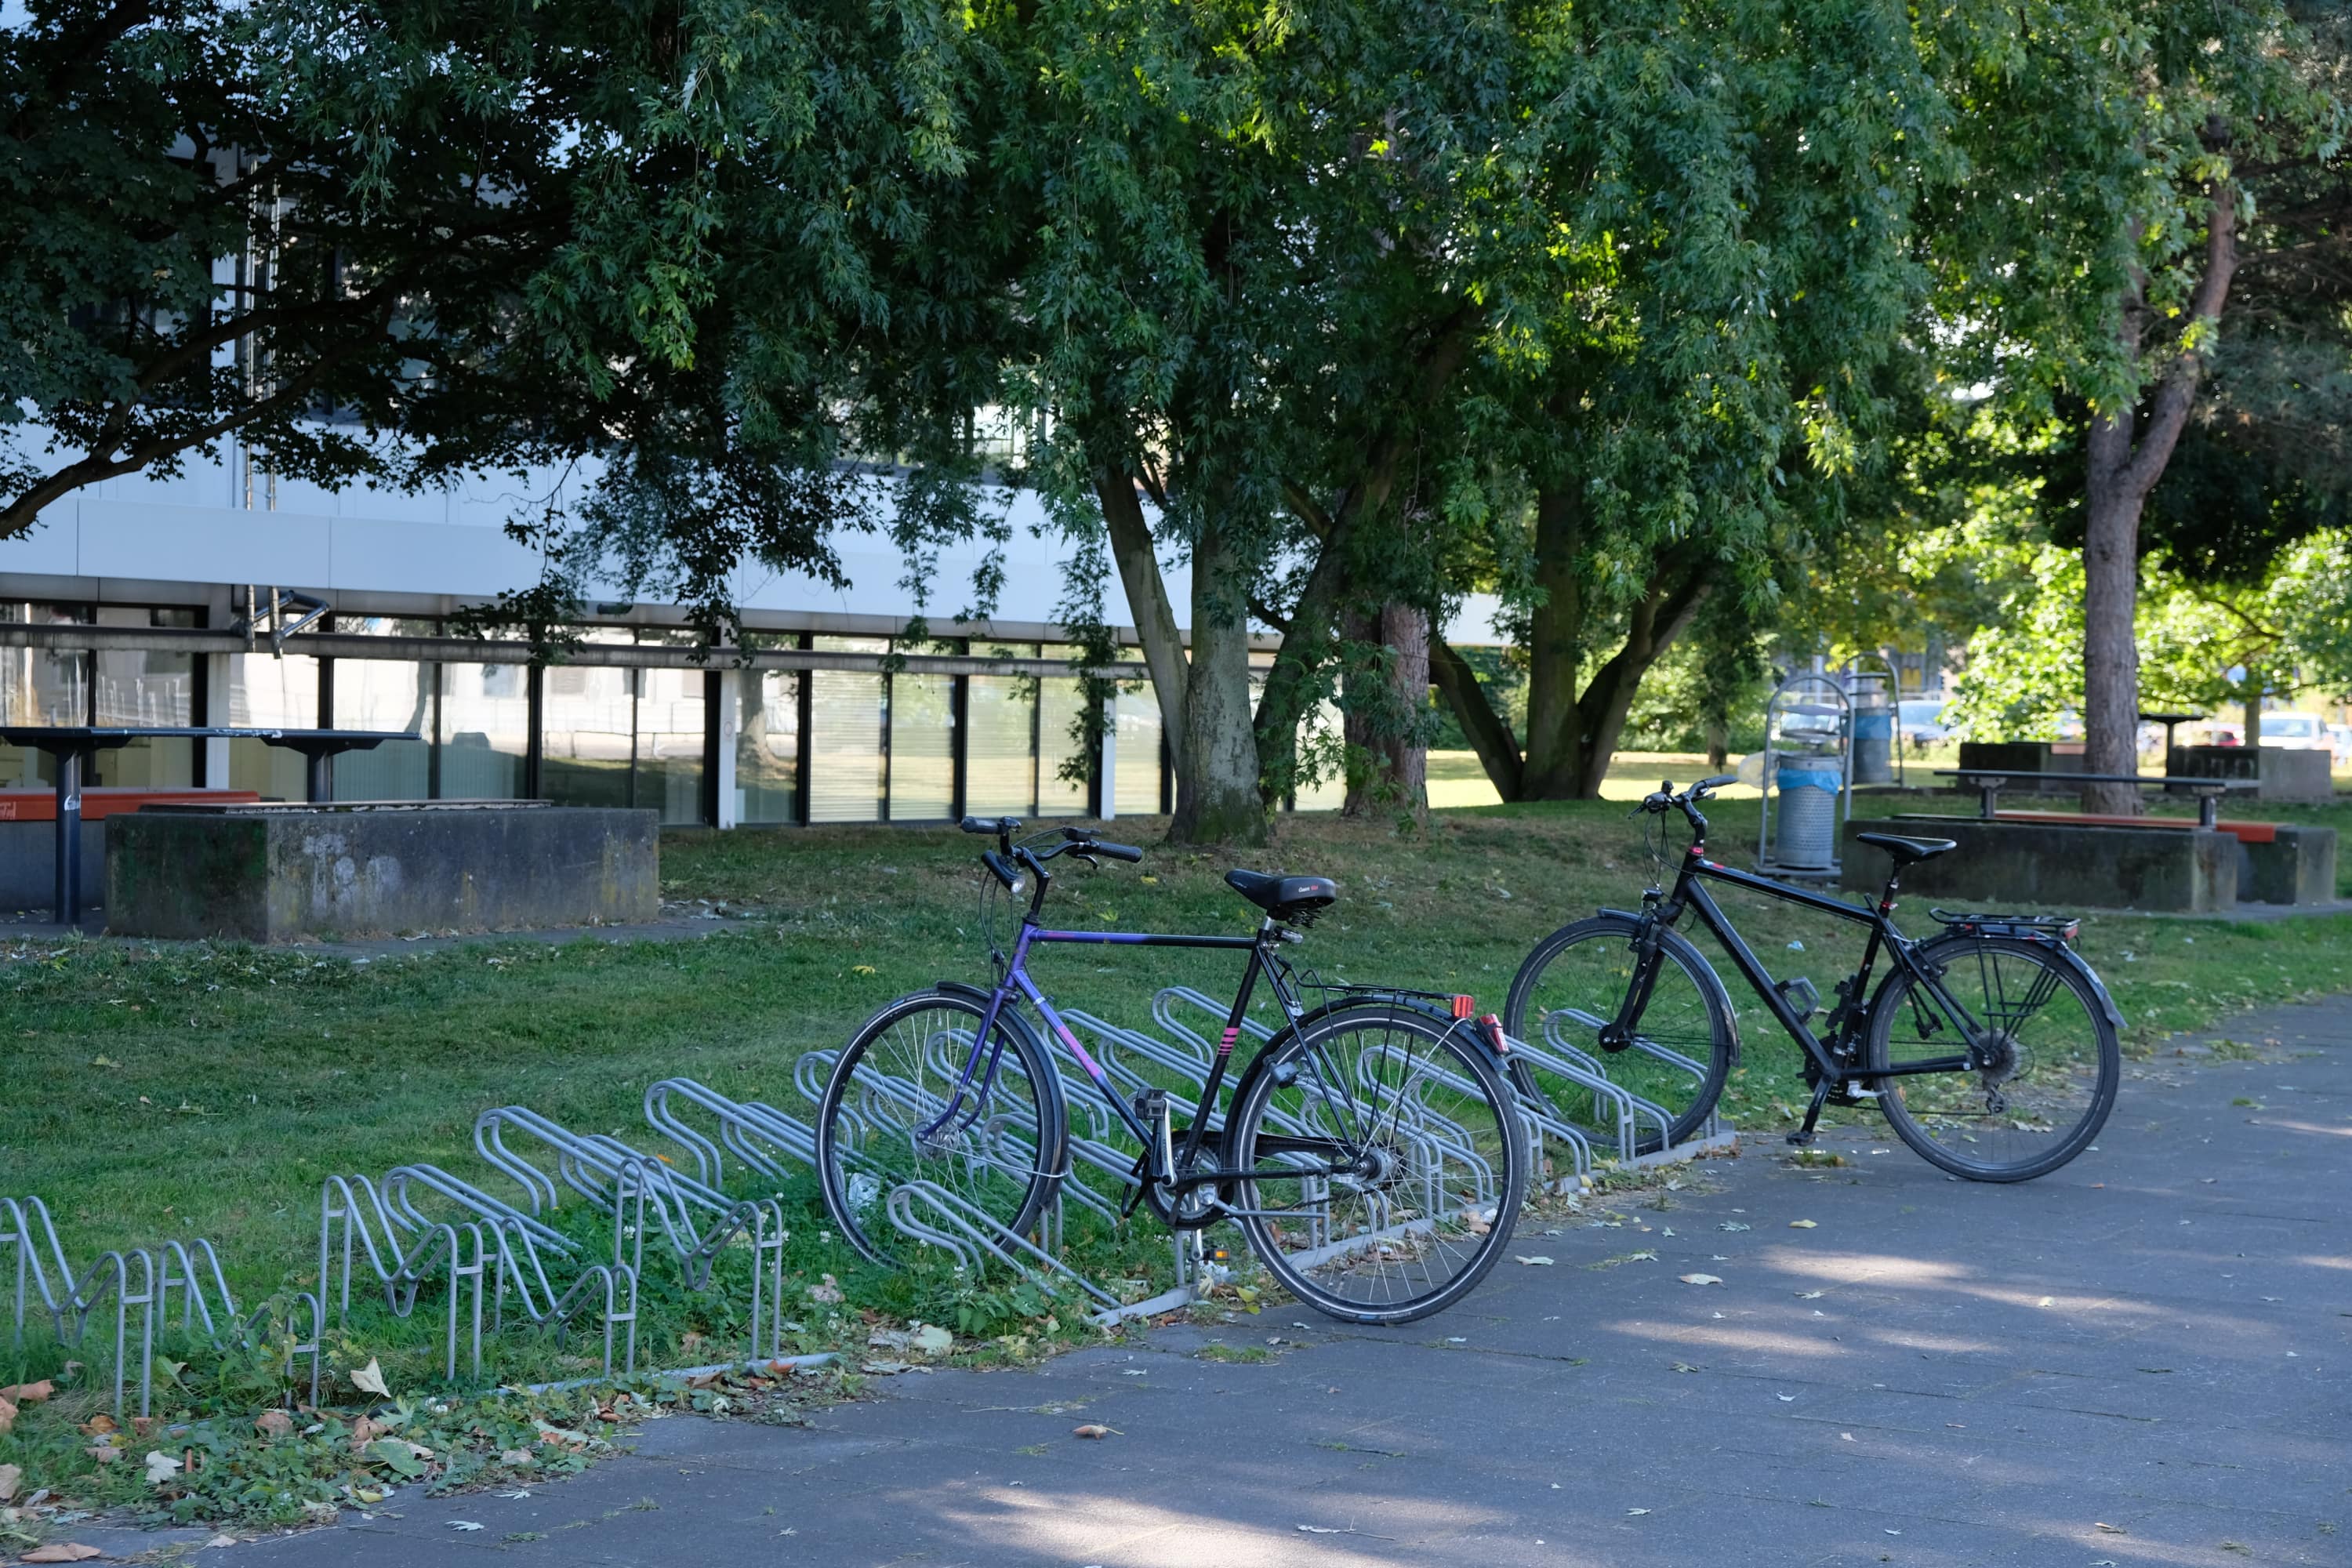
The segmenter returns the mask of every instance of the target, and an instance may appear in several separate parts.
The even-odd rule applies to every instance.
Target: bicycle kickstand
[[[1787,1136],[1787,1143],[1800,1147],[1810,1146],[1815,1140],[1818,1119],[1830,1095],[1834,1080],[1825,1077],[1815,1086],[1801,1128]]]

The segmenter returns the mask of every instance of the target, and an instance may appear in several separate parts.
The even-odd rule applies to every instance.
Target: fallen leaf
[[[813,1301],[828,1304],[840,1303],[844,1299],[844,1295],[838,1285],[835,1276],[828,1273],[822,1276],[821,1283],[807,1288],[805,1294]]]
[[[95,1436],[112,1433],[118,1430],[118,1424],[111,1415],[100,1412],[81,1425],[80,1430],[87,1434]]]
[[[1626,1510],[1627,1516],[1640,1516],[1647,1514],[1653,1510],[1646,1508],[1631,1508]]]
[[[1789,1228],[1809,1229],[1817,1227],[1817,1222],[1810,1219],[1800,1219],[1790,1222]]]
[[[27,1563],[72,1563],[100,1558],[104,1554],[97,1548],[76,1542],[54,1542],[36,1548],[23,1555],[18,1561]]]
[[[459,1520],[451,1520],[446,1522],[448,1528],[460,1531],[479,1531],[485,1528],[481,1523]]]
[[[21,1468],[17,1464],[0,1465],[0,1504],[12,1500],[21,1479]]]
[[[1710,1274],[1701,1273],[1688,1273],[1678,1277],[1682,1282],[1699,1286],[1723,1284],[1721,1278]]]
[[[1332,1534],[1348,1532],[1337,1528],[1301,1524],[1295,1527],[1301,1532],[1319,1534]]]
[[[237,1537],[226,1533],[219,1533],[204,1543],[206,1549],[229,1547],[238,1543]]]
[[[1798,1396],[1782,1394],[1776,1396],[1780,1402],[1794,1402]]]
[[[1084,1424],[1073,1428],[1073,1435],[1083,1439],[1098,1440],[1116,1434],[1117,1430],[1099,1424]]]
[[[528,1500],[532,1494],[526,1489],[518,1489],[495,1494],[502,1500]]]
[[[1679,1373],[1695,1373],[1701,1370],[1697,1365],[1677,1361],[1671,1363],[1671,1371]]]
[[[113,1463],[121,1457],[122,1450],[110,1444],[102,1443],[90,1446],[84,1450],[88,1456],[101,1465]]]
[[[51,1397],[55,1390],[52,1380],[45,1379],[37,1382],[0,1387],[0,1399],[21,1405],[44,1402]]]
[[[19,1413],[17,1405],[4,1397],[0,1397],[0,1435],[5,1435],[10,1431]]]
[[[532,1466],[536,1463],[535,1458],[529,1450],[520,1448],[510,1448],[500,1451],[499,1458],[501,1463],[514,1467]]]
[[[162,1417],[152,1415],[132,1416],[131,1424],[134,1439],[145,1440],[162,1425]]]
[[[282,1410],[268,1410],[255,1418],[254,1426],[262,1436],[274,1439],[287,1435],[292,1431],[292,1418]]]
[[[688,1331],[680,1335],[679,1347],[682,1353],[691,1355],[700,1351],[706,1342],[706,1337],[698,1332]]]
[[[350,1379],[354,1387],[362,1392],[373,1394],[381,1397],[391,1398],[391,1394],[377,1359],[372,1357],[366,1367],[352,1373]]]
[[[910,1363],[900,1362],[877,1362],[864,1363],[860,1371],[872,1375],[894,1375],[909,1371]]]
[[[144,1456],[145,1478],[150,1486],[159,1486],[169,1482],[183,1468],[182,1460],[157,1450],[151,1450]]]
[[[860,975],[872,975],[877,973],[875,966],[867,964],[859,964],[853,966],[852,973]]]
[[[1523,1256],[1516,1256],[1517,1262],[1528,1266],[1554,1266],[1554,1260],[1551,1257],[1543,1255]]]
[[[2054,1298],[2046,1296],[2040,1299],[2037,1303],[2038,1307],[2047,1308],[2054,1305]]]
[[[2102,1521],[2094,1521],[2094,1528],[2103,1532],[2115,1533],[2127,1533],[2124,1528]]]
[[[1855,1441],[1853,1436],[1850,1432],[1841,1432],[1840,1436],[1841,1440],[1851,1442]]]
[[[350,1436],[351,1446],[355,1452],[363,1449],[386,1429],[369,1416],[362,1414],[352,1424]]]
[[[1818,1300],[1823,1296],[1825,1292],[1819,1290],[1797,1292],[1798,1299],[1804,1300]]]
[[[934,1325],[919,1325],[911,1337],[912,1347],[925,1353],[936,1355],[948,1353],[953,1347],[953,1335],[949,1330]]]

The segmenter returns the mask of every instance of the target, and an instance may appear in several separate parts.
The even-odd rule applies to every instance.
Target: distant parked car
[[[1940,698],[1905,700],[1898,703],[1898,728],[1902,739],[1912,747],[1940,743],[1951,738],[1952,732],[1948,721],[1948,703]]]
[[[2303,712],[2280,711],[2264,713],[2261,719],[2260,742],[2263,746],[2284,750],[2329,750],[2331,744],[2326,722],[2319,715]]]
[[[2334,768],[2340,770],[2352,768],[2352,724],[2331,724],[2327,727]]]

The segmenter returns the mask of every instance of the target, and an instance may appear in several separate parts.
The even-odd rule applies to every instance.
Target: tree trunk
[[[1346,794],[1342,807],[1343,816],[1361,817],[1372,810],[1373,752],[1376,740],[1374,715],[1385,685],[1384,673],[1366,663],[1350,668],[1343,679],[1341,693],[1342,730],[1345,748]],[[1360,648],[1377,640],[1381,629],[1377,616],[1353,610],[1341,619],[1341,636]]]
[[[1517,742],[1508,725],[1486,698],[1468,663],[1433,631],[1429,641],[1429,665],[1433,682],[1460,722],[1483,767],[1503,801],[1519,799],[1524,768]]]
[[[1718,713],[1707,713],[1703,719],[1706,752],[1710,772],[1719,773],[1727,766],[1728,755],[1728,735],[1727,716]]]
[[[1536,581],[1546,595],[1530,622],[1528,708],[1526,760],[1515,800],[1575,798],[1582,784],[1585,735],[1577,687],[1584,631],[1580,560],[1583,519],[1580,496],[1567,483],[1542,490],[1538,498],[1536,540]]]
[[[2259,750],[2265,682],[2263,673],[2250,666],[2247,670],[2243,701],[2244,745]]]
[[[1694,620],[1709,587],[1703,564],[1675,584],[1654,577],[1650,591],[1633,612],[1626,642],[1596,674],[1578,703],[1583,732],[1583,765],[1578,779],[1578,798],[1598,799],[1633,700],[1648,671]]]
[[[1267,813],[1259,791],[1260,765],[1251,699],[1247,604],[1248,562],[1213,519],[1204,524],[1192,553],[1192,658],[1186,680],[1182,740],[1177,750],[1177,799],[1168,843],[1265,845],[1268,837]]]
[[[2138,528],[2146,499],[2160,479],[2192,409],[2202,364],[2196,349],[2176,352],[2158,381],[2143,423],[2130,408],[2094,414],[2086,441],[2084,568],[2084,772],[2137,776],[2138,702],[2136,620]],[[2211,326],[2221,317],[2237,261],[2234,188],[2217,184],[2209,208],[2206,266],[2189,306],[2191,321]],[[2095,814],[2137,816],[2145,809],[2138,786],[2126,784],[2084,785],[2084,807]],[[2136,291],[2124,301],[2122,331],[2127,342],[2137,347],[2146,308]],[[2135,445],[2134,424],[2142,426]]]
[[[1351,763],[1345,815],[1367,816],[1387,808],[1401,808],[1419,822],[1426,822],[1426,754],[1423,721],[1430,684],[1431,642],[1426,614],[1412,605],[1391,603],[1377,616],[1360,616],[1349,633],[1360,642],[1377,642],[1381,653],[1376,663],[1349,677],[1345,715]]]
[[[1162,731],[1172,752],[1181,761],[1186,725],[1188,670],[1183,643],[1157,558],[1154,542],[1133,478],[1120,468],[1097,467],[1095,483],[1113,554],[1129,604],[1162,719]]]

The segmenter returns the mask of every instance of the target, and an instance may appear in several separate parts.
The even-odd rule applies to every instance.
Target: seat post
[[[1878,912],[1882,915],[1889,914],[1894,907],[1904,861],[1899,855],[1890,854],[1890,871],[1884,886],[1878,906]]]

